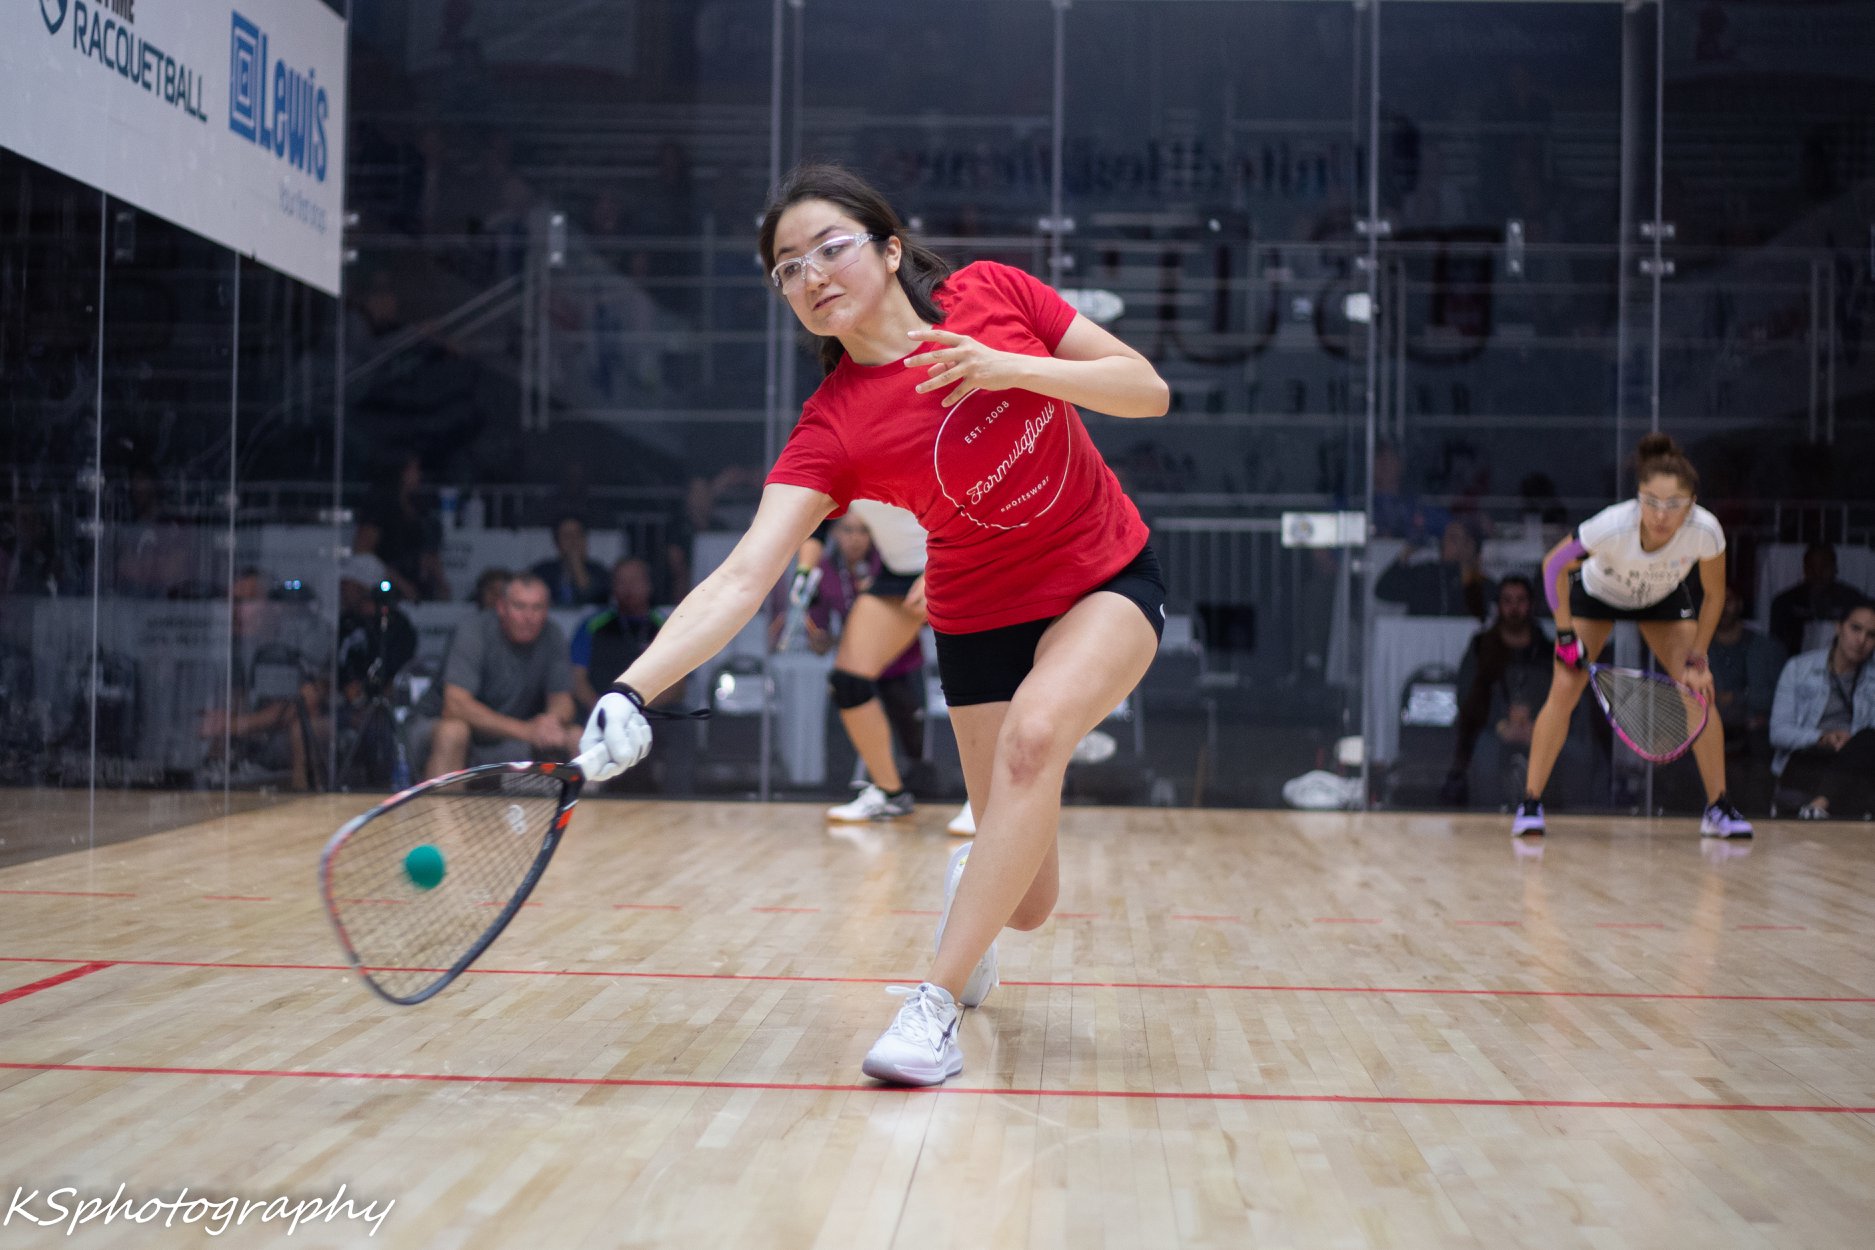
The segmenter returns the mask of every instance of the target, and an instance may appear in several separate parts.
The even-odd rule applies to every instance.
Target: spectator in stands
[[[318,708],[331,653],[316,619],[304,604],[269,598],[266,578],[258,568],[246,568],[237,573],[231,585],[231,621],[234,684],[227,706],[205,709],[199,720],[199,732],[213,759],[227,742],[227,776],[231,783],[269,781],[284,772],[292,789],[309,789],[309,755],[315,734],[313,715]]]
[[[1552,641],[1533,621],[1533,582],[1521,574],[1507,575],[1497,588],[1495,620],[1472,638],[1460,666],[1457,684],[1459,706],[1453,762],[1440,794],[1441,802],[1463,806],[1469,799],[1468,777],[1476,744],[1486,726],[1494,724],[1496,737],[1508,753],[1527,753],[1536,716],[1547,697],[1553,666]],[[1524,768],[1514,768],[1520,784]]]
[[[422,486],[422,462],[417,454],[405,456],[393,480],[385,485],[365,505],[352,545],[355,554],[374,555],[382,560],[398,593],[408,602],[448,598],[449,590],[442,566],[442,527]]]
[[[398,673],[416,654],[419,638],[410,617],[396,605],[395,591],[381,563],[375,557],[354,555],[342,564],[339,581],[338,655],[335,675],[346,705],[356,706],[385,693]]]
[[[1494,589],[1479,564],[1479,543],[1469,528],[1462,521],[1452,520],[1444,524],[1438,562],[1412,562],[1412,557],[1420,543],[1409,537],[1396,562],[1381,575],[1374,590],[1377,598],[1405,605],[1409,616],[1446,616],[1469,615],[1483,620]]]
[[[1782,788],[1808,796],[1798,814],[1804,820],[1875,813],[1875,681],[1867,680],[1870,655],[1875,652],[1875,605],[1865,601],[1844,613],[1830,647],[1796,655],[1785,666],[1777,685],[1770,726],[1771,744],[1778,750],[1772,765]]]
[[[566,639],[548,617],[548,587],[531,573],[512,577],[494,614],[479,613],[464,622],[455,633],[441,674],[441,715],[433,727],[426,774],[431,777],[472,764],[535,759],[568,759],[577,753],[580,730],[575,723]]]
[[[1445,510],[1425,504],[1416,493],[1403,488],[1404,462],[1397,448],[1390,443],[1382,442],[1376,445],[1373,462],[1373,491],[1370,512],[1373,534],[1378,537],[1404,538],[1413,543],[1422,542],[1445,529],[1450,516]]]
[[[499,605],[508,583],[514,575],[506,568],[490,567],[485,569],[478,575],[471,599],[482,611],[493,612]]]
[[[186,588],[197,580],[191,577],[194,542],[182,524],[164,510],[161,486],[154,466],[141,460],[129,467],[126,484],[128,514],[109,531],[113,561],[101,593],[143,598],[164,598],[180,593],[185,597],[201,597],[201,591]]]
[[[559,607],[600,606],[608,601],[609,583],[604,567],[588,557],[588,532],[582,517],[569,513],[560,517],[553,526],[553,540],[558,556],[535,565],[531,573],[547,585],[553,606]]]
[[[1728,752],[1743,752],[1751,735],[1762,735],[1768,728],[1779,672],[1787,657],[1780,645],[1743,621],[1743,599],[1736,587],[1728,584],[1724,607],[1708,651],[1708,662],[1715,684],[1715,706],[1725,730]]]
[[[612,604],[582,621],[573,637],[570,649],[573,694],[582,720],[599,698],[590,678],[594,671],[604,674],[621,672],[644,651],[663,623],[664,614],[653,609],[650,565],[640,557],[623,557],[614,564],[610,579]],[[664,692],[654,703],[671,703],[682,695],[681,683]]]
[[[1838,566],[1834,546],[1825,542],[1813,542],[1806,548],[1803,558],[1803,580],[1776,595],[1772,602],[1770,620],[1771,635],[1794,657],[1803,651],[1806,627],[1817,621],[1840,621],[1850,608],[1865,600],[1864,592],[1837,579]]]

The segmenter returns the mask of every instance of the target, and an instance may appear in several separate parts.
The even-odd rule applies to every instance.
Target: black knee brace
[[[877,684],[873,679],[865,678],[836,668],[830,673],[829,688],[834,703],[841,711],[860,707],[877,697]]]

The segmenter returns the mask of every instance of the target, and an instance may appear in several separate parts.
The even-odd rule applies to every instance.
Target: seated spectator
[[[1875,810],[1875,681],[1866,681],[1869,657],[1875,652],[1875,605],[1866,602],[1846,612],[1829,647],[1800,654],[1786,664],[1777,684],[1770,725],[1771,744],[1777,749],[1772,765],[1782,787],[1808,796],[1798,814],[1805,819],[1866,815]]]
[[[1715,686],[1715,706],[1724,729],[1728,750],[1743,750],[1750,735],[1762,733],[1768,728],[1779,673],[1787,656],[1779,644],[1743,621],[1743,598],[1735,586],[1727,585],[1725,602],[1716,631],[1708,647],[1708,659]]]
[[[414,454],[404,457],[394,480],[375,492],[362,510],[352,545],[355,554],[374,555],[384,562],[398,593],[408,602],[450,597],[442,561],[443,530],[428,495],[422,491],[421,458]]]
[[[1803,580],[1773,597],[1770,615],[1770,635],[1793,657],[1803,652],[1806,627],[1816,621],[1840,621],[1851,608],[1865,600],[1864,592],[1837,579],[1838,565],[1833,546],[1825,542],[1813,542],[1806,548],[1803,559]]]
[[[491,567],[485,569],[478,575],[471,599],[480,610],[491,612],[497,608],[504,594],[512,573],[504,568]]]
[[[301,604],[269,599],[265,579],[257,568],[240,570],[232,582],[233,687],[227,706],[205,709],[199,720],[199,733],[212,754],[227,742],[227,777],[233,782],[264,779],[268,774],[287,773],[292,789],[310,789],[309,753],[314,744],[313,713],[320,705],[322,686],[331,652],[321,639],[318,622]]]
[[[611,576],[612,604],[582,621],[572,639],[570,653],[573,691],[582,722],[597,701],[599,689],[609,685],[644,651],[663,623],[664,614],[653,609],[651,601],[651,572],[647,561],[637,557],[624,557],[614,564]],[[684,686],[679,682],[662,693],[653,703],[672,703],[680,697]]]
[[[441,714],[433,729],[425,774],[431,777],[473,764],[536,759],[568,759],[577,753],[581,728],[575,721],[566,639],[549,619],[547,586],[530,573],[512,577],[494,614],[478,613],[456,629],[441,675]]]
[[[1475,747],[1486,726],[1494,723],[1495,736],[1509,754],[1527,754],[1536,715],[1547,698],[1553,664],[1553,642],[1533,620],[1534,591],[1531,579],[1512,573],[1497,587],[1497,615],[1488,628],[1473,636],[1460,666],[1457,684],[1459,706],[1453,762],[1440,796],[1442,802],[1462,806],[1469,800],[1468,776]]]
[[[579,516],[568,514],[558,519],[553,528],[554,544],[559,556],[535,565],[531,572],[547,586],[553,605],[563,607],[606,604],[608,598],[609,582],[604,568],[588,557],[588,538],[586,526]]]
[[[1419,543],[1410,537],[1395,563],[1382,573],[1375,587],[1375,595],[1382,600],[1405,604],[1409,616],[1446,616],[1469,615],[1482,620],[1493,589],[1479,562],[1479,545],[1471,530],[1461,521],[1453,520],[1444,524],[1438,562],[1411,562]]]

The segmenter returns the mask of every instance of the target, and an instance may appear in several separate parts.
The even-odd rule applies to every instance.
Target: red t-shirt
[[[900,360],[869,368],[844,357],[811,397],[767,481],[807,487],[830,495],[842,509],[855,497],[895,504],[914,513],[928,533],[927,600],[931,625],[948,634],[977,632],[1059,615],[1131,562],[1147,542],[1148,529],[1100,455],[1072,404],[1023,390],[977,391],[945,410],[942,390],[914,393],[929,374]],[[1000,351],[1051,356],[1076,314],[1052,288],[1018,268],[980,261],[953,273],[936,293],[946,315],[941,327]],[[918,353],[941,346],[920,343]]]

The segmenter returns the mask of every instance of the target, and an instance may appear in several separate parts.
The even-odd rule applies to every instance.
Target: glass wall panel
[[[1358,381],[1366,352],[1365,287],[1354,226],[1364,179],[1357,101],[1357,13],[1353,5],[1310,3],[1114,3],[1077,4],[1067,11],[1060,286],[1083,292],[1083,310],[1149,356],[1173,389],[1170,414],[1148,423],[1093,419],[1094,437],[1148,515],[1170,588],[1168,641],[1135,701],[1143,724],[1132,786],[1106,791],[1120,801],[1280,805],[1283,783],[1313,771],[1357,773],[1336,760],[1337,740],[1360,732],[1358,604],[1348,592],[1353,555],[1318,524],[1322,514],[1363,507],[1366,417]],[[1293,546],[1281,527],[1284,513],[1315,514],[1318,545]],[[1317,788],[1331,806],[1360,797],[1354,781]]]
[[[234,672],[229,638],[266,604],[266,588],[248,580],[235,587],[231,522],[231,459],[237,283],[234,254],[154,216],[114,200],[106,204],[103,336],[101,531],[91,698],[101,837],[107,823],[154,832],[222,813],[227,786],[285,771],[260,725],[262,710],[247,674]],[[92,638],[85,621],[74,620],[63,636],[82,643]]]
[[[1521,793],[1532,722],[1548,686],[1550,660],[1522,605],[1546,606],[1515,579],[1535,579],[1545,550],[1571,526],[1628,492],[1620,469],[1644,425],[1647,286],[1622,279],[1623,190],[1636,175],[1623,127],[1642,120],[1631,84],[1624,88],[1624,9],[1613,3],[1411,3],[1378,5],[1376,190],[1379,218],[1373,539],[1367,550],[1370,605],[1367,739],[1381,803],[1505,806]],[[1632,802],[1645,778],[1627,757],[1612,758],[1601,720],[1582,707],[1547,796],[1553,807]],[[1470,640],[1488,619],[1503,641],[1529,655],[1494,686]],[[1629,657],[1631,640],[1621,634],[1616,653]]]
[[[0,413],[0,443],[6,474],[0,506],[0,722],[0,782],[8,796],[8,814],[0,823],[0,861],[89,846],[91,710],[86,645],[92,632],[91,615],[96,500],[89,473],[97,452],[101,193],[0,150]],[[54,651],[51,641],[72,630],[77,644]]]

